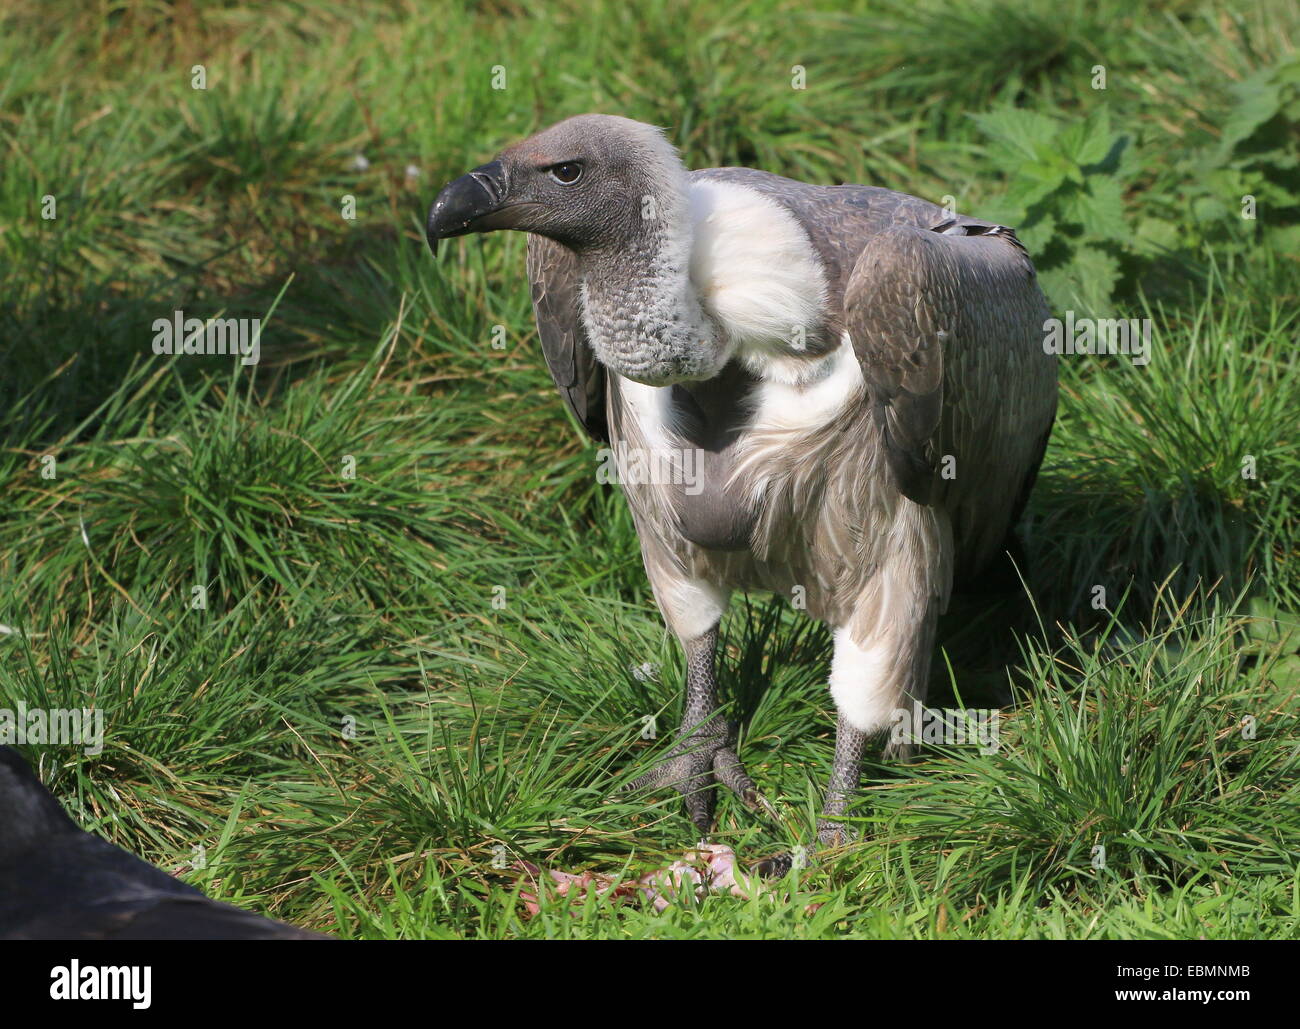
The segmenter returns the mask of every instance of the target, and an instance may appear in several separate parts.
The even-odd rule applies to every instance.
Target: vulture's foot
[[[715,722],[706,724],[680,740],[662,763],[627,786],[628,791],[650,788],[672,787],[683,795],[689,817],[702,834],[707,834],[712,828],[716,803],[715,786],[720,784],[730,790],[751,810],[771,815],[773,810],[770,804],[758,791],[752,779],[745,770],[730,740],[731,736],[710,731]]]
[[[754,862],[750,873],[766,879],[782,878],[795,867],[805,867],[814,861],[819,851],[836,849],[854,841],[856,835],[842,823],[821,820],[818,824],[817,848],[799,846],[792,851],[782,852]]]
[[[859,795],[863,754],[868,740],[868,734],[856,728],[841,715],[837,724],[836,743],[831,775],[817,827],[817,850],[840,848],[852,841],[856,835],[843,821],[853,798]],[[792,852],[778,854],[755,863],[753,873],[765,878],[781,878],[792,869],[810,863],[810,848],[800,846]]]

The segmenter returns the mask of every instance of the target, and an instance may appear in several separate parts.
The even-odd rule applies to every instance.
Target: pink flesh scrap
[[[614,877],[592,872],[576,874],[549,869],[544,872],[555,882],[555,892],[561,896],[585,897],[589,890],[604,898],[623,901],[642,895],[651,901],[656,911],[661,912],[670,905],[672,897],[685,888],[694,888],[695,896],[701,899],[707,892],[725,890],[737,897],[747,898],[747,887],[736,879],[736,856],[730,847],[718,844],[703,844],[669,867],[651,873],[633,882],[619,882]],[[524,890],[520,895],[528,914],[535,915],[540,909],[538,894]],[[545,870],[529,862],[517,861],[513,866],[536,881]]]

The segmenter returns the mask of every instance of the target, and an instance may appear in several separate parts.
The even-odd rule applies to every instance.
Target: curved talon
[[[818,823],[816,839],[817,846],[815,851],[801,846],[795,849],[803,852],[803,863],[811,862],[818,852],[841,848],[855,841],[859,836],[853,829],[841,822],[823,818]],[[751,867],[751,873],[766,879],[783,878],[795,865],[795,854],[789,850],[756,861]]]
[[[756,787],[751,777],[747,774],[734,750],[727,746],[721,746],[712,754],[712,767],[716,780],[744,800],[750,795],[756,795]]]
[[[713,754],[713,768],[715,777],[719,783],[731,790],[750,811],[765,815],[774,821],[778,820],[774,805],[758,790],[752,779],[745,770],[734,750],[730,747],[721,747]]]
[[[775,807],[767,798],[763,793],[754,792],[754,804],[751,809],[757,812],[766,815],[772,822],[779,822],[780,820],[778,813]]]
[[[793,868],[793,855],[788,852],[783,852],[767,858],[760,859],[751,866],[751,874],[755,875],[764,879],[776,879],[784,877]]]
[[[666,759],[653,769],[625,786],[624,791],[671,786],[685,797],[688,813],[693,823],[705,834],[712,828],[716,797],[713,787],[717,783],[731,790],[748,809],[775,817],[775,812],[771,805],[758,791],[752,779],[745,770],[733,748],[724,736],[696,737],[686,738],[673,747]]]

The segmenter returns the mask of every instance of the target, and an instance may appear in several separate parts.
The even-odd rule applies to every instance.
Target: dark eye
[[[560,184],[571,185],[577,182],[581,178],[583,169],[581,164],[576,162],[565,162],[553,166],[549,171],[552,178]]]

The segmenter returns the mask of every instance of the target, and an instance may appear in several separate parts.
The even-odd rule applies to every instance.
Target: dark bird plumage
[[[0,940],[136,940],[323,939],[328,938],[207,898],[200,892],[116,846],[77,827],[12,746],[0,746]]]

